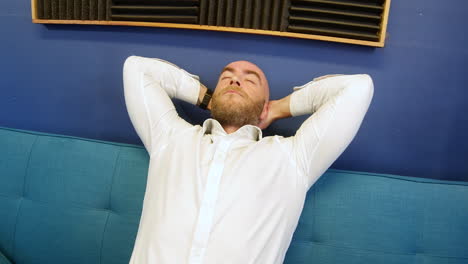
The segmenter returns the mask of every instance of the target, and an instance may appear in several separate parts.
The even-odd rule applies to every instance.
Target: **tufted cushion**
[[[146,181],[148,159],[146,151],[142,148],[134,146],[22,131],[22,132],[0,128],[0,250],[16,263],[128,263],[138,227]]]
[[[393,263],[404,264],[408,263],[417,264],[468,264],[468,183],[433,180],[389,175],[329,170],[309,191],[301,218],[286,258],[285,264],[305,264],[311,263],[330,264]]]
[[[1,251],[0,252],[0,264],[11,264],[11,262],[9,262],[9,260],[3,255]]]

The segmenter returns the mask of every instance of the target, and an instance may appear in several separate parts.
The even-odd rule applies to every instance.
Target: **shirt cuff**
[[[298,116],[308,114],[312,114],[312,109],[307,101],[308,96],[305,94],[306,90],[307,89],[301,89],[292,93],[290,100],[290,111],[292,116]]]
[[[199,77],[195,75],[189,73],[182,69],[180,69],[184,75],[185,75],[180,84],[180,90],[177,95],[177,98],[189,103],[196,105],[197,102],[199,97],[200,87]]]

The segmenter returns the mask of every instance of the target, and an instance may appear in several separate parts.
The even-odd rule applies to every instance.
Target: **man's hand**
[[[265,116],[261,119],[259,125],[258,123],[258,127],[262,129],[262,130],[267,128],[271,123],[279,119],[284,118],[291,117],[290,106],[289,107],[290,101],[290,96],[291,98],[290,94],[289,96],[283,98],[279,100],[275,100],[269,101],[266,112]]]

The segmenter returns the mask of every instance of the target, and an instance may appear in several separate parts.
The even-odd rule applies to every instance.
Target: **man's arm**
[[[275,120],[281,118],[306,114],[313,114],[300,127],[295,136],[291,138],[294,158],[299,169],[306,182],[308,188],[324,173],[346,148],[352,140],[357,132],[370,104],[373,94],[373,82],[369,75],[362,74],[360,75],[344,75],[317,79],[303,86],[292,94],[282,99],[270,102],[270,120]]]
[[[191,126],[179,117],[170,98],[177,98],[192,104],[196,104],[204,95],[206,88],[198,81],[198,77],[190,74],[176,66],[168,62],[161,60],[135,56],[131,56],[124,62],[123,72],[124,90],[127,109],[131,120],[134,127],[150,155],[154,149],[156,143],[154,139],[159,139],[156,141],[165,141],[169,136],[175,132]]]

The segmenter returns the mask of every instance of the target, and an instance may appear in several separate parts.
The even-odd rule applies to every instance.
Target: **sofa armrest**
[[[0,264],[12,264],[3,254],[0,250]]]

